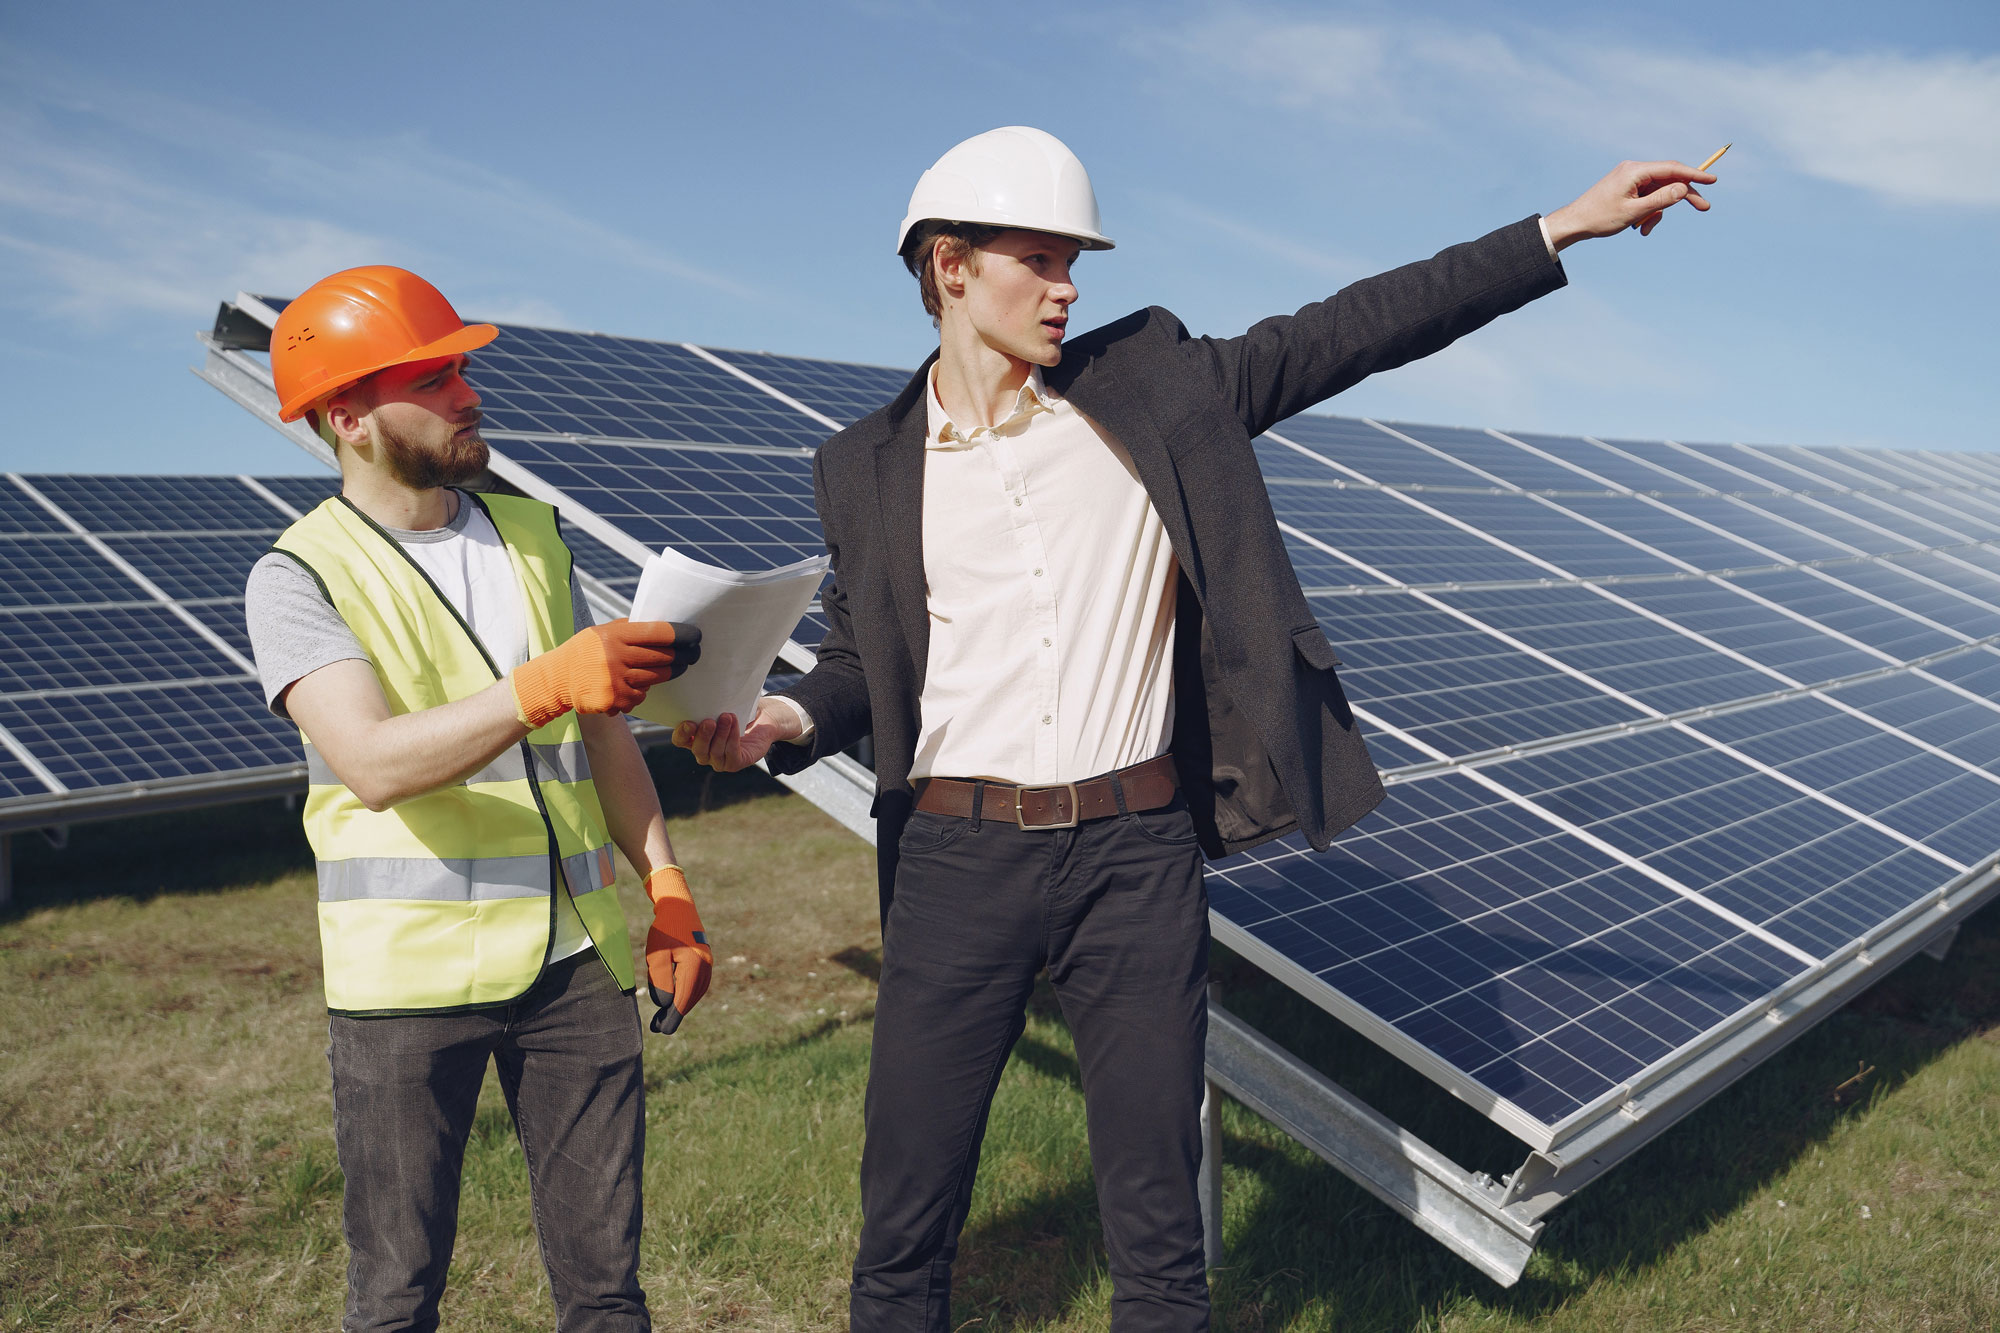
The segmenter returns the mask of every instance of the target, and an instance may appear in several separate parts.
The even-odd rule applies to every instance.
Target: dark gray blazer
[[[1335,673],[1338,659],[1304,598],[1279,533],[1251,443],[1253,436],[1374,374],[1422,357],[1565,283],[1533,216],[1431,258],[1358,282],[1288,317],[1272,317],[1233,339],[1192,337],[1169,311],[1150,307],[1071,340],[1045,382],[1126,447],[1172,542],[1181,570],[1176,633],[1174,755],[1204,850],[1214,858],[1298,829],[1317,850],[1377,804],[1383,790]],[[773,771],[788,774],[873,732],[877,781],[878,860],[885,913],[901,834],[913,800],[908,776],[917,737],[929,635],[921,527],[928,362],[893,402],[830,438],[815,455],[816,502],[835,575],[823,601],[830,627],[814,670],[783,693],[807,709],[817,727],[810,745],[775,745],[768,758]]]

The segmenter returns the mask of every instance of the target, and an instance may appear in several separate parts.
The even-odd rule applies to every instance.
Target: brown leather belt
[[[933,777],[917,783],[916,810],[958,817],[1011,821],[1024,830],[1073,828],[1080,822],[1120,814],[1119,792],[1122,788],[1124,811],[1142,812],[1160,808],[1173,802],[1179,785],[1172,755],[1163,756],[1082,782],[1037,786],[1017,786],[996,782]]]

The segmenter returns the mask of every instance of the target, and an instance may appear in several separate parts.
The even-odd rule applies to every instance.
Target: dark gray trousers
[[[874,1027],[861,1180],[864,1219],[851,1288],[850,1322],[856,1333],[943,1333],[950,1328],[951,1271],[998,1078],[1019,1035],[1037,972],[1046,967],[1076,1044],[1100,1214],[1113,1282],[1112,1327],[1118,1333],[1192,1333],[1207,1329],[1209,1308],[1197,1191],[1209,935],[1199,853],[1190,817],[1178,802],[1167,810],[1100,819],[1069,830],[1023,831],[1009,824],[916,813],[901,840]]]
[[[345,1181],[344,1232],[350,1250],[349,1291],[342,1333],[435,1329],[455,1238],[463,1157],[487,1063],[494,1059],[528,1168],[534,1222],[562,1333],[635,1332],[651,1328],[637,1273],[644,1138],[640,1033],[635,1000],[621,991],[593,950],[553,965],[530,992],[513,1005],[470,1013],[369,1018],[329,1017],[335,1137]]]

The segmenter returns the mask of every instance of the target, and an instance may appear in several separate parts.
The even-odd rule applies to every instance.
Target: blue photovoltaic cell
[[[1474,533],[1464,531],[1419,510],[1393,494],[1367,489],[1334,490],[1274,483],[1268,488],[1278,520],[1319,536],[1339,550],[1382,571],[1391,580],[1410,583],[1548,578],[1547,568],[1509,554]]]
[[[1831,482],[1823,470],[1811,469],[1801,461],[1796,462],[1738,445],[1695,445],[1690,448],[1719,466],[1738,469],[1749,475],[1749,486],[1760,489],[1817,492],[1829,489]]]
[[[206,626],[248,659],[252,656],[252,648],[247,633],[244,601],[241,597],[217,602],[185,604],[185,608]]]
[[[1571,469],[1482,431],[1398,423],[1397,430],[1446,452],[1454,459],[1476,467],[1506,482],[1530,490],[1576,491],[1601,489],[1601,484]],[[1487,480],[1468,473],[1468,480],[1476,484]]]
[[[1814,497],[1815,502],[1861,522],[1889,530],[1905,546],[1948,546],[1969,540],[1969,534],[1942,526],[1884,502],[1887,497],[1856,494],[1825,493]]]
[[[1938,532],[1947,539],[1941,544],[1952,545],[1970,541],[1992,541],[2000,538],[2000,511],[1982,514],[1965,507],[1951,508],[1947,496],[1936,492],[1874,493],[1864,498],[1885,516],[1880,521],[1891,528],[1908,519],[1927,525],[1921,530]],[[1856,504],[1862,497],[1849,497]]]
[[[505,453],[650,548],[670,544],[699,559],[732,568],[752,571],[780,566],[824,551],[812,498],[810,459],[802,455],[569,441],[509,441]]]
[[[1829,539],[1801,531],[1758,508],[1770,497],[1759,496],[1746,501],[1723,496],[1684,495],[1661,497],[1666,504],[1689,517],[1719,529],[1749,545],[1764,548],[1756,553],[1759,562],[1820,560],[1850,556],[1856,552]]]
[[[1816,699],[1802,698],[1711,718],[1694,724],[1697,731],[1724,741],[1757,760],[1969,865],[2000,852],[2000,774],[1986,776],[1968,771]]]
[[[339,492],[340,482],[338,476],[316,476],[312,477],[261,477],[256,480],[302,513],[308,512]]]
[[[1425,503],[1475,528],[1560,567],[1571,576],[1584,577],[1612,575],[1674,573],[1678,567],[1619,538],[1592,527],[1539,500],[1525,495],[1480,495],[1436,494],[1422,496]]]
[[[711,348],[709,352],[750,374],[778,391],[843,424],[849,424],[894,400],[910,382],[912,371]]]
[[[810,449],[827,435],[825,427],[681,346],[662,342],[503,325],[498,339],[474,356],[466,378],[480,392],[488,430],[673,442],[711,443]]]
[[[1795,683],[1813,683],[1881,668],[1882,660],[1813,626],[1788,619],[1730,589],[1744,580],[1729,580],[1729,587],[1701,581],[1624,586],[1617,594],[1762,665],[1784,673]],[[1745,695],[1782,688],[1785,683],[1765,676],[1766,685]]]
[[[1595,455],[1606,460],[1604,466],[1583,462],[1593,472],[1601,472],[1637,490],[1687,490],[1691,486],[1724,492],[1771,490],[1767,486],[1659,440],[1604,440],[1604,446]],[[1611,451],[1650,465],[1650,470],[1639,470],[1630,476],[1612,476],[1612,467],[1630,471],[1630,462],[1615,464],[1606,457]]]
[[[72,474],[31,477],[31,483],[85,528],[97,534],[269,529],[284,526],[280,512],[233,477],[183,476],[104,476]]]
[[[1385,484],[1491,488],[1492,484],[1459,466],[1361,421],[1302,414],[1282,422],[1273,432],[1362,474],[1369,480]]]
[[[1382,581],[1360,570],[1350,563],[1291,533],[1281,531],[1281,537],[1301,586],[1310,593],[1316,589],[1364,586],[1385,586]]]
[[[4,748],[0,748],[0,802],[24,796],[40,796],[48,794],[52,789]]]
[[[1780,954],[1464,778],[1444,777],[1393,787],[1382,806],[1318,857],[1290,838],[1219,863],[1210,872],[1210,900],[1218,915],[1364,1008],[1376,1018],[1548,1125],[1579,1109],[1721,1020],[1759,1001],[1795,970]]]
[[[1597,478],[1644,493],[1665,492],[1687,492],[1694,489],[1686,478],[1675,476],[1596,443],[1581,438],[1515,431],[1509,433],[1518,439],[1583,469]],[[1591,480],[1579,475],[1579,482],[1586,487]]]
[[[0,476],[0,534],[55,533],[68,531],[64,525],[35,500],[17,487],[10,478]]]
[[[2000,581],[1950,569],[1938,556],[1923,556],[1888,564],[1848,563],[1824,571],[1845,586],[1890,602],[1902,612],[1907,623],[1914,623],[1914,617],[1929,618],[1969,638],[1982,638],[2000,633]],[[1947,576],[1940,587],[1939,572]]]
[[[641,567],[629,558],[599,541],[579,525],[565,522],[561,528],[562,535],[573,556],[578,570],[604,582],[618,586],[628,594],[636,583]]]
[[[1990,488],[2000,489],[2000,467],[1995,466],[1993,454],[1989,451],[1974,452],[1966,451],[1947,453],[1926,450],[1915,454],[1913,461],[1953,483],[1968,482]],[[1861,451],[1842,450],[1843,458]]]
[[[1729,582],[1792,612],[1900,661],[1956,647],[1964,642],[1964,637],[1930,627],[1897,608],[1862,596],[1840,582],[1849,569],[1841,565],[1823,576],[1807,570],[1741,574]]]
[[[105,543],[175,600],[241,596],[249,568],[270,549],[282,530],[282,524],[274,524],[266,531],[253,534],[149,536],[138,537],[106,536]]]
[[[149,594],[77,536],[68,535],[9,537],[0,540],[0,607],[40,606],[140,600],[150,600]]]
[[[1632,496],[1603,497],[1587,496],[1563,496],[1558,502],[1563,508],[1625,534],[1670,557],[1704,571],[1718,571],[1773,563],[1771,557],[1732,537],[1703,526],[1651,500]]]
[[[0,485],[0,725],[64,783],[73,788],[159,783],[299,761],[295,730],[267,715],[255,683],[209,639],[41,509],[8,480]],[[203,626],[247,657],[241,593],[249,568],[288,520],[283,512],[233,477],[59,475],[25,479],[171,596],[189,598],[182,608]],[[48,789],[10,755],[0,751],[0,815],[8,802],[46,797]],[[333,490],[333,478],[271,478],[265,484],[307,507]]]
[[[301,761],[298,733],[292,725],[268,713],[257,684],[246,680],[231,684],[172,686],[45,699],[0,698],[0,725],[16,737],[65,784],[73,788],[186,778]]]
[[[23,609],[0,613],[0,694],[11,695],[26,691],[70,690],[171,679],[241,676],[241,670],[166,608],[155,603],[114,609],[62,610]]]
[[[1254,452],[1267,483],[1279,479],[1308,482],[1334,488],[1338,484],[1361,485],[1332,467],[1313,451],[1298,449],[1260,435],[1253,442]]]
[[[1365,596],[1311,598],[1323,627],[1345,661],[1340,676],[1351,702],[1453,757],[1638,719],[1645,714],[1410,595]]]
[[[1942,526],[1963,532],[1968,536],[1990,542],[2000,533],[2000,490],[1964,486],[1918,493],[1912,492],[1897,493],[1893,498],[1898,506],[1935,519]]]
[[[2000,676],[2000,671],[1987,670],[1976,652],[1941,661],[1922,675],[1899,674],[1842,687],[1832,695],[1836,699],[1960,759],[2000,775],[2000,712],[1989,701],[2000,695],[1984,694],[1977,687],[1981,676]],[[1929,679],[1925,675],[1962,686],[1972,697]],[[1995,666],[2000,666],[2000,659],[1988,659]]]
[[[1797,496],[1757,497],[1753,502],[1758,509],[1827,540],[1841,543],[1855,551],[1878,554],[1920,547],[1928,543],[1887,533],[1847,518],[1820,506],[1816,500]]]
[[[1816,957],[1832,953],[1948,878],[1951,871],[1904,844],[1680,732],[1657,730],[1504,762],[1486,770],[1492,777],[1720,905]]]
[[[1773,678],[1582,587],[1442,593],[1439,599],[1470,614],[1484,624],[1508,634],[1656,710],[1667,713],[1749,697],[1782,687]],[[1659,586],[1679,589],[1689,585],[1676,583]]]

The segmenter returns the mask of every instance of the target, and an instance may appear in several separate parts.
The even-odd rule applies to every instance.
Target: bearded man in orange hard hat
[[[269,705],[304,732],[310,788],[303,819],[317,859],[337,1152],[345,1176],[344,1229],[351,1253],[345,1330],[433,1329],[452,1252],[463,1154],[487,1064],[494,1062],[529,1168],[535,1223],[563,1331],[649,1329],[637,1275],[644,1094],[633,956],[614,885],[614,842],[655,902],[645,950],[657,1031],[670,1032],[706,990],[713,960],[644,763],[620,715],[696,658],[699,632],[667,622],[592,624],[552,507],[533,500],[465,489],[486,470],[478,396],[463,378],[468,356],[497,336],[492,325],[465,326],[437,289],[408,271],[379,265],[330,275],[284,308],[272,333],[271,362],[283,420],[309,419],[341,463],[342,492],[292,524],[251,571],[245,600],[249,632]]]
[[[762,759],[783,774],[873,735],[884,934],[861,1175],[864,1220],[850,1292],[855,1330],[950,1330],[950,1276],[989,1107],[1038,972],[1045,967],[1075,1039],[1119,1333],[1207,1329],[1209,1308],[1197,1190],[1209,936],[1201,864],[1296,830],[1318,850],[1380,800],[1383,790],[1334,671],[1338,661],[1293,573],[1251,442],[1267,428],[1376,372],[1422,357],[1565,283],[1557,252],[1575,240],[1657,225],[1659,213],[1714,178],[1679,163],[1626,163],[1566,208],[1516,223],[1227,338],[1195,337],[1157,306],[1070,339],[1078,253],[1109,248],[1088,174],[1062,142],[1037,129],[1008,126],[956,145],[918,181],[897,244],[940,331],[940,349],[894,402],[828,440],[815,458],[816,499],[836,579],[821,601],[830,626],[814,670],[739,725],[733,716],[682,725],[675,740],[725,771]]]

